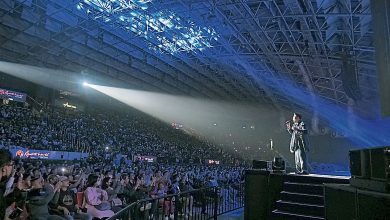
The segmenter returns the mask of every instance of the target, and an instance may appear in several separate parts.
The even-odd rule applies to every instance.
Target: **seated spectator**
[[[114,213],[111,209],[111,205],[108,201],[108,196],[106,191],[99,188],[98,187],[100,184],[99,178],[98,176],[94,174],[90,174],[88,177],[86,190],[84,192],[85,203],[84,205],[87,210],[87,213],[91,215],[93,217],[102,218],[106,217],[110,217],[114,215]]]
[[[112,183],[112,178],[108,176],[109,177],[105,177],[102,181],[102,186],[101,188],[107,192],[108,197],[108,201],[112,201],[112,199],[117,197],[117,191],[116,191],[112,188],[113,182]]]
[[[35,176],[31,178],[31,187],[32,191],[30,193],[29,198],[28,209],[30,213],[31,220],[42,220],[46,219],[51,220],[51,219],[56,220],[66,220],[58,215],[49,215],[49,209],[48,204],[53,198],[55,194],[59,189],[61,185],[59,181],[53,188],[49,184],[44,184],[44,179],[40,176]]]
[[[91,215],[87,213],[83,213],[78,205],[74,202],[75,197],[75,193],[71,190],[69,188],[70,185],[68,177],[64,176],[62,176],[58,179],[61,183],[61,187],[59,191],[55,197],[55,201],[53,202],[55,205],[56,209],[62,212],[63,212],[63,217],[64,217],[68,220],[78,219],[83,220],[92,220],[92,216]]]
[[[229,163],[234,162],[234,157],[228,153],[224,152],[211,143],[199,140],[192,136],[186,134],[152,118],[135,111],[130,114],[117,113],[111,114],[101,114],[98,112],[90,112],[70,111],[59,108],[51,108],[44,112],[35,113],[30,109],[0,104],[0,145],[2,148],[21,147],[28,148],[32,146],[36,149],[89,152],[94,160],[111,160],[113,152],[130,152],[130,155],[152,155],[157,157],[168,158],[176,158],[176,162],[186,162],[201,163],[206,159],[214,158]],[[125,164],[129,165],[132,156],[128,158],[122,158]],[[191,157],[195,151],[196,158]]]
[[[29,194],[28,200],[32,199],[31,207],[37,207],[40,200],[50,200],[43,205],[45,210],[34,209],[32,213],[36,218],[41,212],[44,218],[53,214],[69,219],[112,216],[114,211],[140,200],[181,193],[176,201],[171,197],[157,200],[152,209],[153,213],[161,206],[163,210],[163,217],[168,220],[177,208],[179,214],[191,216],[193,203],[200,205],[204,213],[210,196],[208,192],[202,191],[190,195],[185,192],[194,188],[212,187],[239,184],[242,179],[242,167],[208,166],[202,164],[205,158],[213,158],[227,161],[233,158],[214,147],[211,143],[200,141],[153,119],[135,114],[134,115],[87,113],[52,108],[48,111],[35,114],[29,109],[0,105],[0,145],[5,148],[21,147],[35,149],[89,152],[89,160],[62,162],[42,161],[25,158],[16,163],[16,169],[12,169],[13,162],[10,155],[3,159],[0,152],[0,187],[0,193],[7,196],[6,205],[0,200],[0,215],[7,206],[10,214],[18,208],[25,210],[20,194],[31,187],[31,177],[36,194]],[[135,210],[137,219],[153,217],[150,213],[149,203],[142,203]],[[158,162],[148,163],[136,155],[152,155],[158,157]],[[47,180],[42,188],[37,187],[37,177]],[[89,216],[80,216],[78,203],[84,211],[84,206]],[[123,206],[114,207],[116,198],[123,202]],[[52,200],[46,192],[56,192]],[[159,158],[177,158],[172,162],[168,159]],[[72,195],[77,194],[77,201]],[[56,200],[56,196],[64,198]],[[101,185],[99,180],[103,180]]]
[[[119,192],[121,188],[120,184],[116,184],[115,189],[113,187],[113,183],[112,178],[108,176],[109,177],[105,177],[102,182],[102,189],[106,191],[108,195],[108,200],[112,205],[112,210],[115,212],[119,212],[123,207],[124,209],[122,201],[118,198],[118,192]]]
[[[147,199],[149,198],[149,194],[150,188],[146,187],[142,176],[136,176],[133,178],[130,174],[129,182],[124,188],[122,193],[128,203],[132,203],[138,201],[138,200]],[[136,219],[141,218],[149,218],[149,210],[151,209],[152,205],[150,202],[143,204],[139,204],[136,208],[135,213]]]

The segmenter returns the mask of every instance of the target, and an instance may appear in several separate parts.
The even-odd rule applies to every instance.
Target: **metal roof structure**
[[[174,0],[1,0],[0,5],[0,59],[5,61],[79,72],[85,71],[105,75],[122,80],[135,88],[167,93],[226,100],[267,103],[282,109],[294,108],[300,105],[286,96],[295,92],[284,86],[283,82],[287,82],[314,97],[323,99],[339,105],[359,108],[364,105],[376,105],[378,92],[376,66],[374,54],[372,19],[369,0]],[[355,75],[342,73],[348,71],[347,64]]]

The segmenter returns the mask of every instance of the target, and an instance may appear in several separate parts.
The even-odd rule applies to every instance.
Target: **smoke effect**
[[[14,63],[8,62],[0,61],[0,71],[9,75],[23,79],[45,87],[54,89],[59,90],[64,90],[76,92],[82,92],[82,86],[83,81],[98,83],[104,82],[107,85],[123,85],[123,83],[117,80],[111,78],[105,77],[96,77],[92,75],[85,73],[78,73],[69,71],[59,70],[47,68],[28,65]]]
[[[150,92],[103,86],[88,84],[88,86],[117,100],[152,116],[169,124],[174,123],[183,125],[182,129],[194,135],[198,135],[223,146],[230,146],[238,152],[243,150],[242,148],[253,146],[266,146],[270,147],[268,142],[274,133],[280,131],[279,122],[279,112],[271,107],[239,103],[231,103],[212,100],[205,100],[179,96]]]
[[[95,77],[78,73],[33,66],[0,61],[0,71],[13,76],[39,85],[57,90],[64,90],[82,94],[88,94],[85,98],[90,102],[95,102],[100,99],[94,95],[102,93],[123,103],[169,124],[176,123],[183,126],[182,129],[189,134],[204,138],[221,146],[241,153],[250,152],[250,148],[256,148],[258,153],[266,153],[270,150],[269,141],[272,137],[277,145],[278,141],[274,133],[280,131],[280,119],[279,111],[270,106],[265,106],[240,103],[231,103],[212,100],[205,100],[144,91],[121,88],[123,83],[111,78]],[[88,84],[83,86],[84,82],[89,82]],[[101,84],[106,86],[95,85]],[[93,99],[91,94],[94,94]]]
[[[14,63],[0,61],[0,71],[13,76],[50,88],[68,90],[74,87],[77,83],[80,77],[80,75],[77,76],[75,73],[60,70],[56,70],[45,68],[27,65],[18,64]]]
[[[381,146],[390,144],[390,140],[388,136],[388,132],[390,129],[390,118],[370,120],[364,118],[347,109],[339,104],[327,100],[320,96],[316,95],[315,96],[306,89],[299,86],[293,81],[286,78],[278,79],[268,72],[262,76],[256,76],[254,77],[259,84],[277,91],[293,103],[316,114],[334,130],[343,134],[352,142],[354,147],[360,147],[364,148]],[[248,74],[255,75],[255,69],[245,62],[241,62],[240,64]],[[372,106],[373,108],[377,108],[379,106]]]
[[[213,100],[206,100],[180,96],[122,88],[123,82],[119,82],[113,79],[87,76],[78,73],[4,62],[0,62],[0,71],[13,76],[47,87],[59,90],[62,89],[78,93],[104,94],[123,103],[169,124],[174,123],[183,125],[183,130],[192,135],[199,136],[220,145],[223,148],[235,151],[246,158],[255,159],[272,159],[275,154],[271,151],[270,140],[273,139],[273,148],[292,161],[293,159],[288,150],[289,136],[283,126],[286,119],[283,115],[290,117],[289,113],[282,113],[270,105],[266,106],[243,103],[232,103]],[[321,116],[327,120],[330,125],[338,130],[347,131],[348,138],[354,141],[353,146],[358,146],[356,142],[360,143],[360,146],[373,146],[383,140],[384,134],[388,131],[386,123],[375,121],[367,121],[353,115],[358,127],[352,128],[348,127],[347,119],[351,117],[343,108],[319,99],[316,107]],[[351,146],[348,142],[332,144],[332,140],[324,138],[317,140],[312,136],[313,151],[311,153],[313,159],[320,161],[346,161],[347,151]],[[310,99],[307,93],[283,80],[283,89],[292,93],[288,95],[293,101],[301,104]],[[309,101],[305,107],[309,109],[315,108]],[[91,82],[86,86],[82,86],[83,82]],[[336,150],[341,157],[335,157]],[[86,102],[93,102],[87,98]],[[308,124],[309,119],[304,118]],[[280,85],[280,84],[271,84],[275,86]],[[345,149],[342,153],[340,148]]]

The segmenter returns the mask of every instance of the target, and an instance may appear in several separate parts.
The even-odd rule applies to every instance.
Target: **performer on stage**
[[[293,122],[292,126],[290,121],[287,121],[286,124],[288,132],[293,136],[291,136],[290,147],[290,152],[295,154],[295,158],[296,172],[298,174],[309,174],[308,169],[308,164],[306,154],[306,152],[308,152],[310,147],[307,135],[307,130],[300,114],[296,113],[294,113],[293,118]]]

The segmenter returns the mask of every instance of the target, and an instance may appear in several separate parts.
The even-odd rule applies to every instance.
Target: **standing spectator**
[[[44,184],[44,179],[40,176],[33,176],[31,180],[32,191],[29,197],[29,201],[28,205],[30,210],[31,220],[66,220],[58,215],[49,215],[48,204],[53,198],[56,192],[60,189],[61,183],[59,182],[53,187],[47,184]]]
[[[4,149],[0,150],[0,219],[6,218],[7,219],[9,214],[11,214],[12,210],[12,208],[7,209],[8,212],[6,214],[6,202],[4,196],[4,194],[6,190],[6,185],[13,170],[12,157],[9,151],[7,150],[2,150]]]
[[[31,184],[30,183],[29,176],[27,173],[24,177],[23,174],[18,172],[17,176],[15,178],[15,183],[13,187],[11,192],[7,195],[6,200],[7,198],[7,204],[8,206],[13,208],[13,214],[10,215],[10,218],[15,219],[23,220],[28,218],[28,214],[26,206],[26,198],[27,194],[26,190],[30,188]]]

